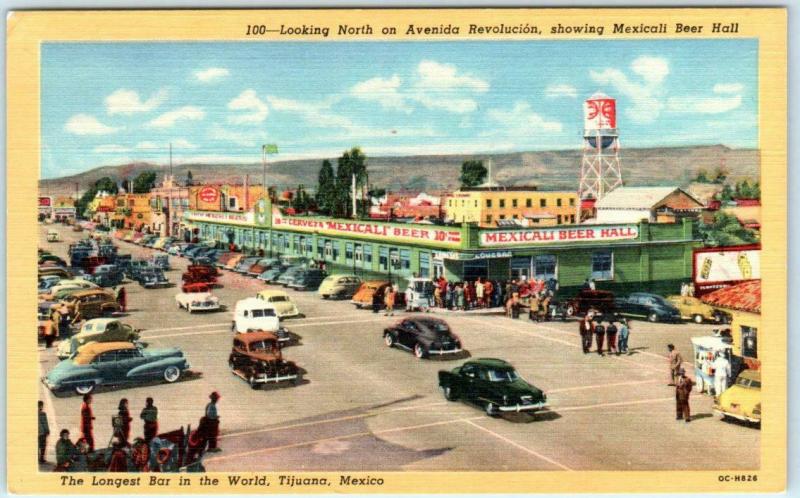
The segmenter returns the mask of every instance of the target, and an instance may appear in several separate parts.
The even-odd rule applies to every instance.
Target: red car
[[[207,283],[197,282],[195,283],[184,283],[181,288],[182,292],[187,293],[199,293],[210,292],[212,286]]]
[[[205,283],[211,285],[217,284],[217,278],[218,270],[212,267],[200,265],[192,265],[187,268],[187,271],[181,276],[184,283]]]

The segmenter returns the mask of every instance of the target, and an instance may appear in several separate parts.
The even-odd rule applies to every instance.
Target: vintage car
[[[253,389],[257,389],[261,384],[282,382],[287,381],[296,382],[299,377],[299,370],[294,362],[283,360],[280,347],[279,340],[272,332],[257,331],[244,334],[240,333],[234,334],[232,351],[229,357],[229,365],[233,373],[247,382]]]
[[[424,311],[430,308],[434,305],[434,285],[431,279],[424,278],[409,278],[408,285],[405,293],[406,299],[406,309]]]
[[[232,326],[232,331],[241,333],[252,331],[266,331],[274,333],[282,343],[292,339],[287,329],[281,326],[275,306],[261,299],[251,297],[240,300],[236,303],[234,310]]]
[[[58,363],[42,380],[51,391],[73,390],[79,394],[91,393],[99,385],[116,385],[145,382],[160,378],[169,383],[177,381],[190,366],[182,351],[176,348],[154,349],[144,349],[139,345],[128,342],[93,342],[78,348],[77,352],[71,357]]]
[[[276,265],[265,271],[261,273],[257,278],[267,283],[276,283],[278,278],[286,271],[289,267],[282,265]]]
[[[58,276],[65,279],[73,278],[73,273],[69,270],[64,267],[41,267],[41,265],[38,269],[38,275],[40,278],[48,276]]]
[[[87,278],[101,287],[114,287],[121,284],[124,279],[124,274],[123,270],[115,265],[104,264],[96,267],[93,273]]]
[[[225,252],[219,256],[215,262],[215,266],[219,268],[224,268],[227,263],[231,259],[235,256],[239,255],[239,253],[233,252]]]
[[[38,265],[42,265],[47,262],[51,262],[56,264],[57,266],[66,267],[67,265],[65,260],[55,255],[51,254],[44,254],[38,257]]]
[[[678,309],[667,301],[661,296],[655,294],[645,293],[632,293],[629,296],[615,299],[614,303],[616,312],[623,315],[646,318],[649,322],[657,322],[661,321],[672,322],[680,322],[681,315]]]
[[[138,281],[139,274],[143,271],[152,268],[149,262],[145,260],[131,260],[125,269],[125,275],[128,279]]]
[[[666,301],[675,307],[680,312],[681,318],[693,321],[698,324],[707,321],[717,323],[725,323],[730,317],[725,313],[716,309],[697,298],[686,296],[674,295],[666,297]]]
[[[286,269],[274,282],[285,287],[289,286],[293,283],[296,276],[307,269],[304,265],[293,265]]]
[[[214,311],[220,309],[219,299],[209,292],[183,292],[176,295],[175,298],[177,305],[179,309],[185,309],[190,313],[197,311]]]
[[[181,291],[184,293],[203,293],[210,292],[212,287],[210,284],[206,283],[199,282],[195,283],[188,283],[184,282],[181,287]]]
[[[224,266],[225,269],[229,270],[233,270],[240,261],[245,258],[245,255],[243,254],[238,253],[231,257]]]
[[[449,326],[444,320],[425,316],[404,319],[385,329],[383,335],[386,346],[391,347],[396,346],[413,352],[417,358],[422,359],[432,355],[441,355],[458,353],[462,351],[462,344],[460,338],[452,332]]]
[[[69,315],[73,317],[80,313],[80,317],[86,320],[103,317],[108,317],[120,310],[120,306],[116,301],[113,293],[100,289],[89,289],[74,293],[62,301],[67,307]]]
[[[167,253],[170,255],[176,255],[176,256],[181,254],[181,252],[188,244],[184,242],[179,242],[181,243],[171,243],[167,249]]]
[[[540,390],[520,377],[511,364],[503,360],[490,358],[483,358],[469,361],[450,371],[439,371],[439,387],[448,401],[463,400],[481,406],[489,416],[496,416],[505,412],[536,411],[546,407],[546,395]]]
[[[284,291],[276,289],[267,289],[259,292],[256,297],[270,303],[275,309],[279,318],[280,319],[297,316],[300,314],[297,307],[291,300],[288,294]]]
[[[276,258],[261,258],[253,265],[247,270],[247,275],[254,277],[257,277],[272,267],[279,264],[279,260]]]
[[[614,312],[614,294],[608,291],[581,289],[575,297],[564,301],[564,308],[567,316],[584,315],[590,310],[594,310],[600,313],[607,314]]]
[[[729,418],[733,418],[754,423],[761,423],[761,386],[760,371],[747,369],[741,372],[732,386],[715,399],[713,410],[715,414],[722,416],[723,420]]]
[[[61,240],[59,233],[55,230],[51,229],[47,231],[47,241],[50,242],[60,242]]]
[[[233,269],[234,272],[246,274],[248,272],[249,268],[258,263],[261,258],[257,257],[248,257],[246,258],[242,258],[236,265]]]
[[[298,290],[317,290],[320,285],[327,275],[323,270],[314,268],[306,268],[295,274],[291,282],[288,283],[288,287]]]
[[[149,262],[151,266],[161,269],[163,271],[169,271],[171,268],[168,255],[164,254],[155,254],[150,258]]]
[[[383,299],[386,289],[392,285],[389,281],[365,281],[353,297],[351,301],[358,309],[365,308],[371,308],[374,294],[377,294],[380,302],[380,308],[384,308]],[[395,309],[403,306],[405,302],[404,294],[401,292],[397,292],[395,303]]]
[[[160,288],[169,287],[171,284],[164,274],[162,270],[155,268],[148,268],[148,269],[140,271],[138,275],[138,279],[139,284],[146,288]]]
[[[153,244],[153,248],[159,250],[164,250],[165,247],[173,241],[174,241],[174,238],[170,237],[161,237]]]
[[[93,282],[82,279],[63,279],[49,288],[46,292],[38,294],[39,299],[54,301],[62,300],[67,295],[62,291],[72,291],[72,292],[99,288],[99,286]]]
[[[337,274],[327,276],[320,285],[317,291],[318,295],[324,299],[332,298],[335,299],[349,299],[355,294],[361,285],[362,281],[360,277],[349,274]]]
[[[182,281],[186,283],[205,283],[214,286],[217,282],[217,278],[218,270],[212,266],[200,265],[190,265],[182,275]]]
[[[59,359],[65,359],[70,357],[79,347],[92,342],[133,342],[139,339],[140,330],[135,329],[131,326],[113,318],[100,318],[86,321],[82,326],[79,332],[73,336],[68,340],[62,340],[57,349],[57,355]]]
[[[60,276],[54,275],[47,275],[38,278],[37,288],[38,294],[46,293],[50,292],[50,289],[59,284],[62,279]]]

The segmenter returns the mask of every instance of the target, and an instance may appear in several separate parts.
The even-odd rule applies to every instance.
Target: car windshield
[[[736,382],[736,385],[743,387],[761,388],[761,382],[756,380],[752,380],[745,377],[739,377]]]
[[[513,382],[519,378],[518,374],[513,370],[509,369],[499,370],[495,370],[491,369],[487,371],[489,380],[492,382]]]
[[[252,317],[256,318],[267,317],[274,317],[276,316],[275,311],[274,309],[254,309],[250,312],[252,313]]]
[[[286,296],[273,296],[269,298],[269,302],[285,302],[289,301],[288,297]]]
[[[250,344],[250,350],[256,352],[274,352],[275,349],[273,341],[256,341],[251,343]]]
[[[441,322],[431,322],[429,325],[430,328],[436,332],[440,334],[445,334],[450,332],[449,326],[445,323]]]

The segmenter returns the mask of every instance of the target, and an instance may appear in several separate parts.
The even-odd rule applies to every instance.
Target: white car
[[[209,292],[201,292],[197,293],[180,293],[175,296],[176,303],[179,309],[185,309],[190,313],[197,311],[211,311],[220,309],[219,299]]]
[[[244,333],[252,331],[266,331],[275,333],[281,343],[290,340],[290,336],[288,330],[281,326],[279,317],[274,305],[262,299],[250,297],[239,301],[235,305],[232,324],[232,332]]]

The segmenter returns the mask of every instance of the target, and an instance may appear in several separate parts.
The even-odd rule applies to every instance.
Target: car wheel
[[[445,399],[449,401],[455,401],[457,398],[454,393],[451,387],[447,386],[442,388],[442,392]]]
[[[487,402],[485,406],[485,411],[488,416],[493,417],[497,416],[498,413],[497,408],[494,403],[490,402]]]
[[[698,314],[695,314],[693,317],[693,321],[698,324],[702,324],[703,323],[703,319],[702,315]]]
[[[384,334],[384,343],[385,343],[387,347],[393,347],[395,340],[394,336],[390,333],[388,332]]]
[[[74,388],[77,394],[82,395],[88,394],[92,392],[95,388],[95,384],[92,382],[85,384],[80,384],[78,385]]]
[[[648,321],[652,323],[656,323],[658,321],[658,317],[656,313],[650,313],[648,316]]]
[[[170,366],[165,369],[163,373],[163,377],[166,382],[172,383],[178,380],[181,376],[181,372],[179,368],[175,366]]]
[[[183,308],[181,304],[181,303],[176,301],[177,307],[178,309],[182,309]]]
[[[414,352],[415,356],[419,359],[423,359],[427,356],[427,352],[425,348],[419,343],[417,343],[414,348]]]
[[[566,317],[570,317],[574,316],[575,312],[575,309],[573,305],[568,305],[566,308],[565,313]]]

